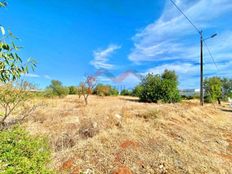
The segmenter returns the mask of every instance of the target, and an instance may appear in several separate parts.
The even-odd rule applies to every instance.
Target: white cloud
[[[160,74],[166,69],[170,70],[174,70],[178,75],[179,76],[180,88],[198,88],[200,80],[199,81],[200,75],[200,68],[199,64],[185,63],[179,62],[175,62],[177,63],[168,64],[164,64],[157,66],[153,68],[148,69],[143,75],[148,74],[146,73]],[[204,69],[204,77],[218,76],[221,77],[230,77],[232,76],[232,72],[231,74],[227,72],[231,72],[232,62],[232,61],[228,61],[230,62],[218,63],[217,65],[217,69],[214,64],[215,63],[211,63],[205,64]]]
[[[175,60],[177,59],[182,60],[186,60],[193,59],[198,62],[199,52],[199,38],[197,33],[191,25],[168,0],[162,15],[158,20],[151,24],[147,26],[140,32],[136,34],[133,38],[134,44],[134,48],[129,57],[130,60],[136,63],[147,61]],[[216,39],[209,41],[213,43],[209,45],[215,52],[215,57],[219,57],[222,58],[221,54],[227,52],[232,49],[232,45],[230,43],[232,36],[231,27],[227,25],[222,23],[221,17],[230,16],[227,14],[232,14],[232,0],[195,0],[191,1],[183,0],[179,0],[175,2],[177,2],[181,9],[185,9],[184,12],[195,24],[198,28],[205,30],[208,35],[213,31],[219,30],[220,32]],[[226,25],[227,30],[226,32],[223,25]]]
[[[48,75],[44,75],[44,78],[49,80],[53,79]]]
[[[180,88],[198,88],[200,71],[199,63],[200,51],[199,35],[196,31],[180,12],[175,8],[171,2],[168,0],[160,18],[156,21],[147,26],[133,37],[134,47],[132,51],[129,55],[129,58],[132,62],[142,64],[143,62],[156,61],[157,66],[149,69],[143,74],[150,73],[158,74],[163,72],[166,69],[175,70],[179,76],[180,82]],[[216,62],[218,70],[216,68],[205,46],[204,47],[204,64],[205,62],[204,71],[205,77],[214,76],[224,76],[231,77],[232,57],[232,46],[231,42],[232,38],[232,28],[228,22],[232,14],[232,0],[191,0],[193,1],[185,0],[174,0],[178,5],[193,22],[198,28],[203,30],[205,37],[209,36],[215,32],[220,32],[217,37],[206,41]]]
[[[41,76],[37,74],[33,74],[29,73],[28,74],[24,74],[23,76],[33,78],[39,78]]]
[[[110,69],[114,68],[114,65],[113,65],[109,63],[107,63],[109,59],[110,56],[117,50],[121,48],[121,46],[113,44],[112,44],[107,47],[107,48],[102,50],[102,49],[97,50],[93,52],[94,60],[93,59],[90,63],[97,69],[102,69],[100,68],[106,69]]]

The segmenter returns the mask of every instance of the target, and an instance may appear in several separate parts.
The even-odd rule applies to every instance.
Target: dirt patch
[[[135,149],[139,147],[139,143],[129,140],[126,140],[120,144],[120,147],[123,149],[129,149],[127,148]]]

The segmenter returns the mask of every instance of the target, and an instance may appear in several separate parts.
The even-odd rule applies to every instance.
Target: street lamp
[[[204,93],[203,89],[204,91],[203,86],[203,42],[207,40],[215,37],[216,36],[218,35],[216,33],[207,38],[204,39],[203,36],[203,31],[198,32],[200,33],[200,77],[201,75],[200,80],[200,103],[203,107],[204,103]]]

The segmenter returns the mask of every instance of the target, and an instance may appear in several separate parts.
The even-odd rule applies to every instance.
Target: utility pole
[[[200,103],[203,107],[204,103],[204,95],[203,80],[203,33],[204,32],[200,31]]]
[[[204,76],[203,71],[203,42],[205,42],[207,40],[211,38],[213,38],[218,35],[216,33],[209,37],[205,39],[203,37],[203,31],[199,30],[194,24],[185,14],[177,5],[174,1],[175,0],[170,0],[177,9],[178,10],[182,13],[182,14],[195,29],[200,35],[200,103],[203,107],[204,103],[204,96],[203,79],[203,74]]]

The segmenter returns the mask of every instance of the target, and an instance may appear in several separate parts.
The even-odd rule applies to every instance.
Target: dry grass
[[[37,111],[32,118],[24,126],[33,134],[45,134],[49,139],[54,151],[53,167],[63,173],[77,173],[88,170],[96,173],[107,174],[119,166],[126,166],[130,168],[134,174],[172,173],[231,173],[232,169],[232,111],[227,107],[216,108],[212,105],[207,105],[203,107],[198,106],[198,101],[184,102],[177,104],[152,104],[136,102],[134,98],[116,97],[103,97],[90,96],[89,105],[85,106],[83,101],[76,96],[70,96],[63,99],[44,99],[45,107]]]

